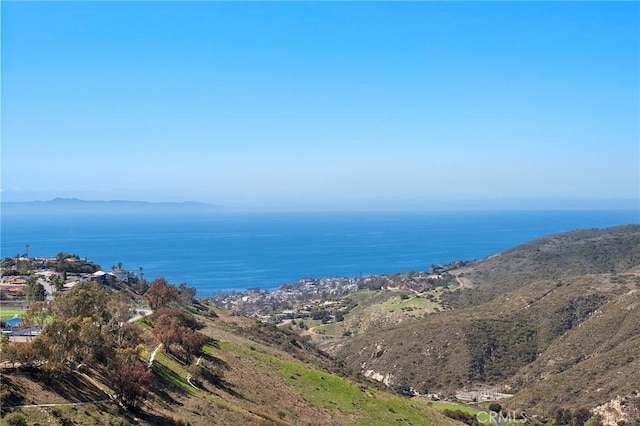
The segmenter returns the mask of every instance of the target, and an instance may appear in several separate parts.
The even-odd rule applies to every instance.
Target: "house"
[[[118,280],[117,275],[113,272],[107,272],[100,270],[88,275],[88,280],[95,282],[102,285],[108,285],[110,286],[116,283],[117,278]]]
[[[26,285],[27,281],[24,277],[20,276],[9,276],[7,277],[3,277],[2,280],[3,283],[14,285]]]
[[[120,281],[126,283],[130,283],[132,279],[133,277],[134,279],[136,275],[133,273],[124,269],[116,269],[112,271],[112,273],[118,281]]]
[[[1,284],[0,287],[0,292],[2,292],[7,299],[16,299],[19,295],[25,291],[26,285]]]
[[[61,291],[67,291],[72,289],[81,282],[79,281],[73,281],[71,282],[65,283],[62,288]]]

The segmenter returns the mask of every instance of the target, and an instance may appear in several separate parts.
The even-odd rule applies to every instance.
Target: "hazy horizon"
[[[240,3],[236,2],[2,2],[2,200],[8,202],[67,198],[164,202],[194,201],[251,211],[550,209],[639,209],[640,203],[640,3],[634,2],[473,2]]]
[[[257,208],[253,207],[225,205],[210,203],[203,203],[191,200],[169,201],[156,201],[113,199],[81,199],[74,197],[57,197],[49,200],[1,201],[5,206],[22,205],[28,208],[31,204],[41,207],[43,204],[60,209],[69,205],[68,213],[73,213],[75,208],[83,204],[102,203],[122,205],[131,204],[139,204],[153,206],[179,207],[185,209],[206,207],[208,212],[233,213],[264,213],[281,212],[285,213],[306,212],[310,213],[333,212],[339,213],[376,212],[444,212],[503,211],[562,211],[625,210],[638,212],[640,221],[640,204],[635,200],[489,200],[441,201],[422,206],[400,204],[384,208],[361,204],[357,205],[344,204],[339,208],[324,208],[317,206],[278,206]]]

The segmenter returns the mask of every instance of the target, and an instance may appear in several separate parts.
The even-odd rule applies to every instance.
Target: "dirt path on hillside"
[[[158,351],[162,346],[162,343],[159,343],[156,347],[152,352],[149,360],[148,367],[151,368],[153,364],[153,362]]]
[[[463,289],[465,288],[465,284],[463,280],[460,278],[458,274],[454,274],[454,276],[456,280],[460,286],[459,289]]]

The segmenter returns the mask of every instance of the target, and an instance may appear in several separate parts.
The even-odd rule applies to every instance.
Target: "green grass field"
[[[483,413],[478,417],[481,423],[493,424],[497,424],[495,420],[490,416],[481,410],[468,406],[460,404],[448,402],[432,401],[428,403],[431,407],[439,411],[449,410],[454,411],[458,410],[467,413],[477,417],[479,413]]]
[[[432,301],[423,296],[418,296],[413,293],[405,291],[381,291],[361,290],[347,296],[357,305],[351,311],[346,314],[344,322],[324,324],[319,320],[308,319],[302,320],[309,330],[306,334],[310,335],[315,340],[321,340],[327,338],[341,338],[346,328],[345,324],[352,320],[365,319],[375,315],[391,316],[396,317],[401,316],[407,319],[416,318],[421,318],[441,308],[440,304],[436,301]]]
[[[358,425],[385,425],[399,423],[439,425],[447,423],[429,414],[429,403],[425,400],[411,399],[382,392],[364,385],[359,385],[342,378],[320,371],[311,369],[297,363],[279,360],[281,371],[289,385],[299,388],[303,393],[305,400],[311,405],[333,413],[339,423]]]
[[[322,325],[315,328],[315,330],[320,331],[318,330],[323,330],[325,335],[331,337],[341,337],[344,331],[344,327],[339,323],[332,323],[330,324]]]
[[[407,295],[408,299],[402,299],[401,295],[405,293],[400,293],[402,294],[392,296],[380,305],[382,309],[388,312],[402,312],[410,316],[421,315],[425,313],[431,313],[435,308],[440,306],[438,303],[432,302],[423,297],[417,297],[414,295]]]
[[[410,292],[403,291],[375,292],[368,290],[361,290],[350,296],[358,303],[358,306],[351,311],[350,315],[356,316],[361,315],[368,315],[373,311],[391,313],[395,312],[402,313],[407,316],[421,316],[425,314],[432,313],[436,308],[440,308],[440,303],[429,301],[424,295],[419,297]],[[437,293],[433,292],[434,296]]]
[[[18,316],[22,315],[25,311],[25,309],[18,308],[12,307],[8,307],[10,308],[0,308],[0,318],[5,320],[8,319],[12,318],[17,315]]]
[[[451,410],[455,411],[456,410],[462,411],[473,415],[477,415],[481,410],[470,407],[465,405],[447,402],[432,401],[429,405],[438,410],[438,411]]]

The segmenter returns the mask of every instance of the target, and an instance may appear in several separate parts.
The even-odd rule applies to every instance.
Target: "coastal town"
[[[251,288],[244,291],[235,291],[216,294],[209,298],[210,303],[215,306],[257,318],[265,322],[280,323],[287,320],[305,319],[309,318],[322,319],[324,323],[331,321],[338,321],[353,307],[347,295],[362,290],[403,292],[414,297],[423,296],[433,300],[433,290],[440,289],[446,292],[447,289],[459,287],[458,279],[448,271],[466,265],[465,261],[456,261],[445,265],[432,265],[428,270],[420,272],[409,272],[385,275],[371,275],[355,277],[317,278],[303,278],[297,282],[282,285],[274,290],[266,290],[258,288]]]
[[[313,278],[305,277],[296,282],[285,284],[274,290],[251,288],[245,290],[216,293],[206,299],[211,305],[256,318],[264,322],[280,324],[299,319],[321,320],[323,324],[341,321],[355,303],[345,296],[362,290],[405,292],[414,296],[424,296],[432,299],[432,290],[440,288],[445,290],[456,286],[456,278],[447,272],[466,263],[458,261],[445,265],[432,265],[428,270],[420,272],[408,272],[389,275],[371,275],[354,277]],[[31,257],[27,254],[4,258],[0,265],[0,305],[5,313],[26,310],[31,302],[52,301],[57,293],[69,291],[81,282],[90,281],[113,288],[130,287],[135,293],[142,294],[147,284],[142,266],[136,273],[124,268],[121,262],[111,266],[111,270],[106,271],[89,259],[73,254],[60,253],[50,257]],[[24,335],[26,325],[18,314],[10,318],[4,318],[0,324],[6,334]],[[29,328],[26,332],[38,334],[39,330]]]

